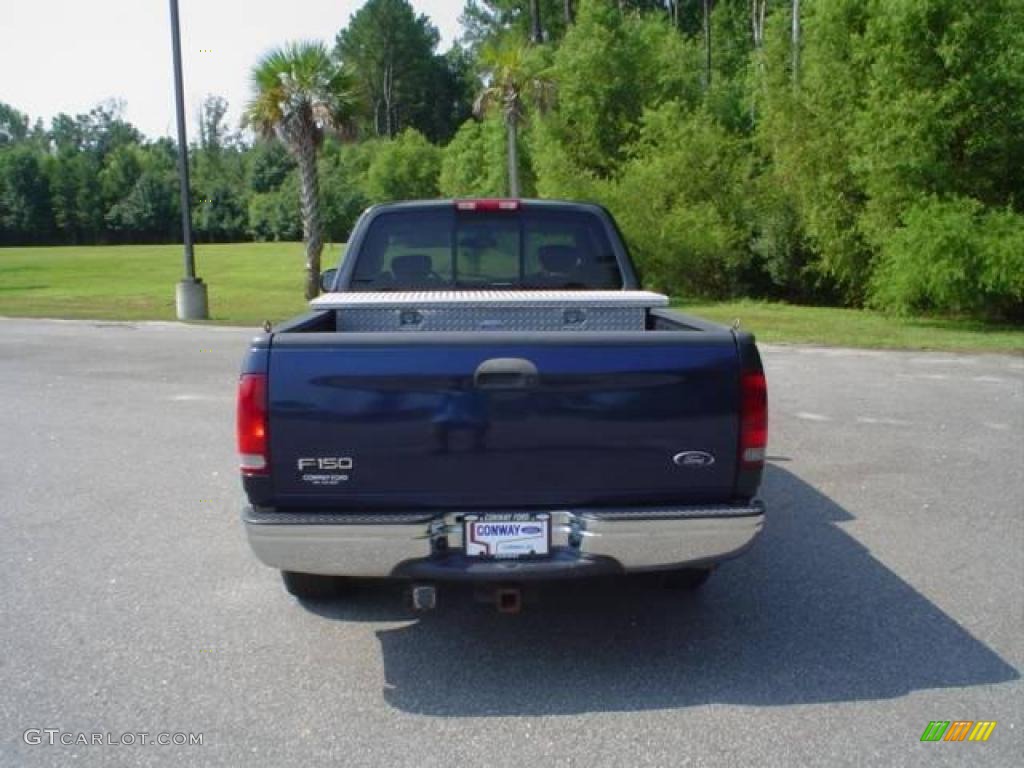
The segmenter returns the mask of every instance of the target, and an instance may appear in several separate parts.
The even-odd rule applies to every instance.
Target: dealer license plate
[[[510,559],[548,555],[550,551],[551,523],[550,515],[543,513],[514,513],[502,514],[466,515],[465,520],[465,550],[467,556],[483,558]]]

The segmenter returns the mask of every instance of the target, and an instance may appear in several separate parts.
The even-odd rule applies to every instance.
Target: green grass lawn
[[[749,300],[710,303],[675,300],[672,305],[681,311],[701,316],[714,321],[729,324],[738,319],[742,328],[755,333],[759,341],[779,343],[800,343],[852,347],[947,350],[952,351],[1024,352],[1024,327],[992,325],[965,319],[928,318],[924,317],[900,318],[865,310],[802,306]]]
[[[175,319],[174,285],[182,273],[180,245],[163,246],[0,248],[0,315],[121,320]],[[978,351],[1024,351],[1024,327],[992,326],[964,319],[894,318],[873,312],[748,301],[710,303],[676,300],[674,307],[727,324],[738,318],[742,327],[755,333],[761,341],[781,343],[809,343],[840,346]],[[212,322],[258,326],[265,320],[278,321],[304,311],[302,245],[295,243],[200,245],[196,247],[197,271],[208,284]],[[336,265],[341,247],[328,246],[323,253],[324,267]]]
[[[132,246],[9,248],[0,249],[0,315],[114,319],[175,319],[174,290],[183,273],[181,245]],[[301,312],[307,307],[303,297],[303,249],[300,243],[247,243],[196,246],[197,272],[208,285],[211,320],[222,323],[257,325],[268,319],[276,322]],[[339,246],[327,246],[322,258],[324,268],[337,265]]]

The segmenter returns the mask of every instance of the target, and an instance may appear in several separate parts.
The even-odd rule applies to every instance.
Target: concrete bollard
[[[182,321],[195,320],[205,320],[209,318],[207,287],[200,277],[193,280],[185,278],[176,284],[176,302],[177,318]]]

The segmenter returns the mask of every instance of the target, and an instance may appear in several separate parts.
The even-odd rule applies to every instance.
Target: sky
[[[0,100],[29,115],[33,123],[38,116],[47,122],[58,112],[84,113],[99,103],[113,98],[125,101],[125,117],[150,138],[174,134],[173,74],[168,0],[0,0]],[[208,93],[223,96],[230,102],[229,119],[235,127],[249,92],[248,72],[266,50],[292,40],[319,39],[330,44],[363,0],[180,0],[186,111],[190,139],[195,136],[199,104]],[[410,0],[417,12],[428,15],[441,34],[443,50],[457,37],[463,0]]]

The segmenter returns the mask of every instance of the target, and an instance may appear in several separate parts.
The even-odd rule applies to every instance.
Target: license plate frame
[[[550,513],[519,513],[485,513],[466,515],[463,519],[463,537],[466,557],[475,560],[508,560],[543,559],[551,555],[552,522]]]

